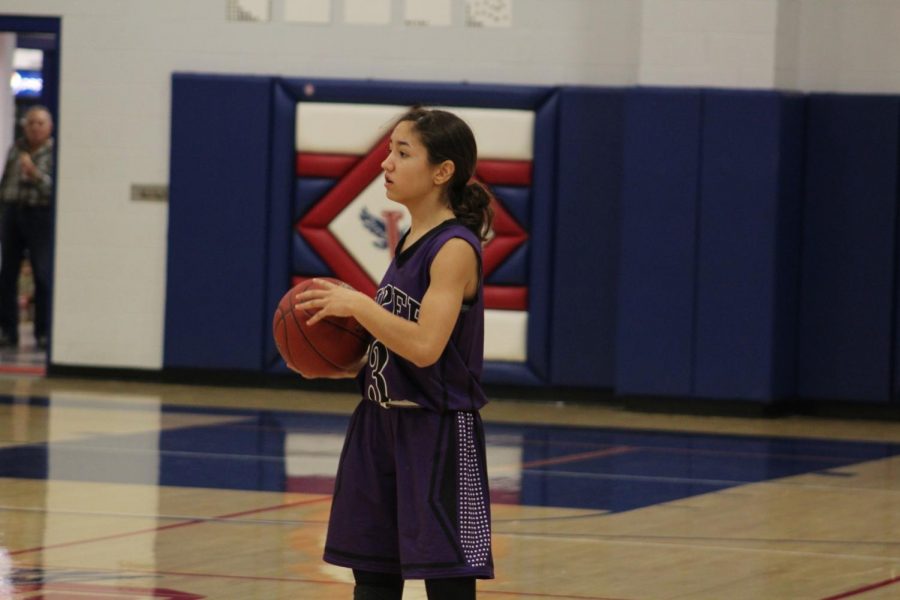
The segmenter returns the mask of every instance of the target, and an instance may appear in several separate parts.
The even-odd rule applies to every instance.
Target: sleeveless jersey
[[[481,281],[473,301],[464,304],[447,345],[437,362],[427,367],[421,368],[388,349],[377,338],[370,343],[367,367],[361,371],[358,379],[363,397],[386,406],[391,400],[407,400],[439,413],[448,410],[469,411],[480,409],[487,401],[480,383],[483,361],[484,310],[483,285]],[[376,295],[376,301],[387,310],[408,320],[417,321],[422,299],[430,283],[430,267],[436,255],[446,242],[453,238],[461,238],[468,242],[476,252],[481,272],[481,243],[477,236],[454,218],[437,226],[401,253],[405,235],[398,245],[398,252],[386,272]]]

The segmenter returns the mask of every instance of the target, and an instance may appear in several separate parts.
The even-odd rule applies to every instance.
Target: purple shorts
[[[451,411],[439,413],[419,408],[383,408],[376,403],[363,399],[351,418],[338,470],[324,556],[325,561],[336,565],[369,571],[401,574],[404,579],[431,579],[451,577],[493,578],[493,561],[491,551],[490,512],[483,426],[478,412]]]

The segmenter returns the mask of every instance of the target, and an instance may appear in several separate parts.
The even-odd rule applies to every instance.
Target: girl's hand
[[[312,280],[316,287],[304,291],[296,295],[295,309],[304,310],[315,313],[306,323],[311,326],[328,316],[343,317],[350,317],[355,316],[355,311],[359,304],[360,298],[368,299],[363,294],[349,287],[335,284],[329,281],[317,278]]]

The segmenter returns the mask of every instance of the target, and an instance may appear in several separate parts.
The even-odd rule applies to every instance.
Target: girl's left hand
[[[313,325],[327,316],[343,317],[354,317],[354,308],[357,304],[360,297],[365,298],[361,293],[349,287],[342,286],[323,279],[314,279],[313,281],[317,287],[300,293],[295,296],[297,303],[294,308],[316,313],[307,321],[307,325]]]

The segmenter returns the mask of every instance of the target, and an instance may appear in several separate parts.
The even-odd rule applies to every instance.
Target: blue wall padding
[[[293,249],[292,253],[293,261],[293,273],[305,276],[333,276],[333,274],[321,258],[309,245],[295,229],[292,236],[293,244]]]
[[[486,362],[484,380],[489,383],[614,389],[619,394],[769,401],[786,397],[883,402],[900,401],[900,272],[897,205],[900,186],[900,96],[830,94],[792,95],[775,92],[644,88],[546,87],[177,74],[173,75],[169,227],[163,367],[287,372],[271,340],[271,313],[296,274],[330,275],[325,263],[295,232],[296,221],[335,184],[331,179],[296,178],[294,134],[297,101],[363,102],[408,105],[416,102],[535,110],[533,183],[531,187],[497,186],[494,191],[530,237],[487,280],[494,285],[528,285],[527,362]]]
[[[556,249],[552,295],[555,299],[553,309],[551,343],[553,349],[551,379],[553,384],[611,388],[614,381],[616,292],[619,249],[619,208],[623,171],[622,157],[624,128],[625,92],[617,89],[570,88],[560,91],[557,204]]]
[[[532,226],[530,230],[530,270],[528,294],[528,317],[526,351],[528,364],[540,380],[545,383],[549,380],[549,365],[552,354],[552,316],[554,297],[552,288],[555,233],[557,166],[558,119],[559,101],[558,94],[554,94],[535,110],[532,197]]]
[[[531,227],[530,208],[531,199],[530,188],[515,186],[491,186],[491,190],[497,198],[499,198],[506,210],[526,232],[529,232]]]
[[[411,106],[417,104],[451,106],[470,106],[490,108],[505,108],[531,110],[545,102],[554,92],[556,88],[544,87],[462,83],[442,83],[399,81],[373,81],[305,78],[291,78],[281,80],[298,101],[390,104]]]
[[[807,158],[799,346],[798,386],[801,397],[887,402],[890,397],[892,359],[898,181],[898,119],[900,100],[895,96],[815,95],[808,98]]]
[[[524,286],[528,284],[529,243],[525,242],[509,255],[505,261],[486,279],[486,283],[497,285]]]
[[[780,180],[786,161],[795,166],[799,164],[796,147],[782,147],[785,137],[802,139],[802,105],[776,92],[707,91],[703,94],[702,153],[699,213],[693,396],[763,400],[794,393],[793,355],[775,355],[780,339],[778,328],[785,328],[787,341],[794,339],[800,234],[797,216],[801,198],[797,187],[783,189]],[[789,293],[794,302],[779,303],[777,299]],[[789,227],[778,227],[785,218],[791,222]],[[776,360],[788,361],[786,365],[776,365]]]
[[[296,101],[276,80],[273,85],[272,114],[270,122],[271,172],[270,176],[268,233],[269,247],[266,299],[263,308],[264,338],[264,365],[284,367],[275,345],[271,329],[272,316],[285,291],[290,288],[293,272],[294,229],[288,225],[293,223],[295,200],[292,196],[295,184],[295,137]]]
[[[490,384],[513,384],[523,386],[532,386],[539,387],[547,384],[543,379],[537,376],[529,366],[521,363],[500,361],[485,361],[482,379],[483,383]]]
[[[806,153],[805,145],[807,104],[806,97],[799,94],[787,94],[782,100],[779,154],[780,158],[779,177],[779,194],[781,199],[776,227],[776,254],[778,262],[776,277],[776,288],[773,345],[773,379],[772,399],[795,396],[797,391],[797,341],[799,332],[800,290],[804,193],[804,183],[803,176]]]
[[[306,213],[310,209],[329,191],[335,186],[337,180],[329,178],[318,178],[305,177],[296,179],[295,186],[295,193],[294,212],[293,217],[294,221],[301,219]]]
[[[624,148],[624,174],[621,211],[621,254],[618,283],[619,288],[615,367],[615,387],[620,394],[689,395],[692,389],[692,370],[696,260],[696,234],[702,111],[702,93],[696,90],[672,90],[638,89],[626,93]]]
[[[164,360],[165,367],[261,370],[262,348],[269,323],[263,323],[268,259],[268,197],[271,163],[269,130],[271,114],[272,80],[265,77],[223,77],[174,75],[172,85],[172,121]]]

